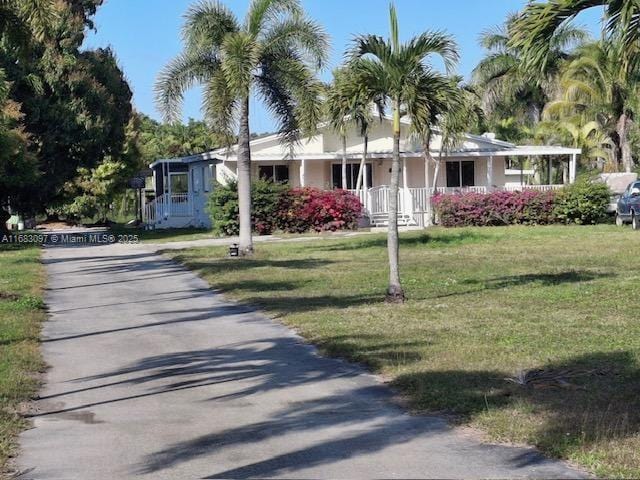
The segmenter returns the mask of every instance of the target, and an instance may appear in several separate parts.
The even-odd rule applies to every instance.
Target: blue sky
[[[134,102],[137,109],[155,118],[160,118],[154,103],[153,85],[160,69],[181,50],[180,35],[184,12],[194,0],[107,0],[99,10],[95,22],[98,31],[89,35],[85,44],[87,47],[112,46],[116,53],[134,92]],[[454,36],[460,47],[461,60],[457,72],[467,77],[483,54],[477,43],[478,36],[482,31],[502,22],[509,12],[518,11],[526,4],[526,0],[396,0],[402,37],[406,38],[429,29],[445,30]],[[340,64],[345,48],[356,33],[372,33],[388,36],[388,0],[303,0],[308,14],[323,25],[331,36],[332,48],[330,68],[321,75],[327,81],[330,77],[331,68]],[[255,99],[251,105],[253,112],[250,126],[254,132],[273,131],[273,122],[268,114]],[[184,108],[184,117],[201,118],[199,92],[195,90],[187,95]],[[579,18],[578,22],[596,32],[600,12],[593,10]],[[239,17],[245,14],[249,0],[224,0]]]

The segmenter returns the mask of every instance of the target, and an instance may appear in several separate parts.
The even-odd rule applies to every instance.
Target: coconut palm
[[[561,79],[561,97],[548,105],[546,111],[549,116],[556,117],[581,115],[584,119],[583,124],[595,118],[603,128],[605,134],[612,139],[615,145],[613,160],[629,173],[633,168],[631,132],[636,126],[634,122],[635,116],[640,112],[637,98],[640,94],[640,69],[629,70],[620,61],[624,46],[623,42],[599,41],[584,46],[578,49],[579,55],[567,67]]]
[[[300,132],[312,132],[322,116],[320,97],[323,87],[314,75],[326,62],[328,47],[328,37],[319,25],[305,17],[300,0],[252,0],[244,22],[240,23],[230,10],[216,0],[202,0],[187,11],[183,35],[185,43],[184,51],[161,71],[157,85],[157,100],[161,111],[168,120],[175,120],[179,114],[185,91],[195,84],[203,85],[203,111],[208,121],[219,131],[229,138],[236,127],[238,142],[238,184],[241,255],[250,255],[253,251],[251,232],[251,163],[249,119],[250,115],[249,101],[252,94],[257,95],[277,119],[282,140],[292,146],[298,140]]]
[[[440,55],[448,69],[452,67],[458,59],[456,44],[450,36],[441,32],[425,32],[404,43],[400,43],[398,21],[395,7],[390,4],[390,38],[386,39],[373,35],[360,36],[355,39],[352,47],[348,54],[358,82],[368,86],[386,100],[391,106],[393,118],[393,148],[388,229],[389,281],[386,299],[390,302],[403,302],[405,297],[400,280],[398,260],[399,249],[398,236],[398,204],[400,157],[401,117],[405,115],[422,130],[424,125],[432,121],[429,98],[448,81],[430,66],[429,59],[434,53]]]
[[[480,44],[487,52],[487,56],[477,65],[472,74],[474,83],[482,88],[484,108],[490,114],[498,107],[502,106],[504,110],[524,118],[526,124],[532,125],[540,121],[543,108],[553,93],[563,64],[570,56],[573,49],[588,39],[588,32],[570,24],[561,25],[550,38],[548,57],[543,70],[534,75],[523,66],[521,49],[510,46],[511,30],[518,17],[510,15],[504,24],[483,32],[480,37]]]

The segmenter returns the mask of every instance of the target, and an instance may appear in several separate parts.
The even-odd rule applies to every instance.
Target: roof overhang
[[[148,166],[151,168],[153,168],[161,164],[167,164],[176,163],[187,164],[208,161],[212,163],[220,163],[222,160],[213,152],[204,152],[204,153],[188,156],[169,159],[160,159],[155,161]]]
[[[566,155],[582,154],[580,149],[555,146],[524,146],[519,147],[500,149],[464,150],[450,152],[443,154],[442,158],[494,157]],[[288,155],[280,154],[252,154],[251,158],[252,162],[265,162],[308,161],[341,160],[343,156],[342,152],[319,152],[313,153]],[[393,159],[393,153],[389,151],[374,151],[367,154],[368,160]],[[400,158],[424,158],[423,152],[400,152]],[[220,161],[236,162],[237,158],[233,153],[227,157],[218,154],[213,156]],[[362,152],[348,152],[346,156],[348,160],[362,159]],[[439,151],[435,150],[430,153],[435,158],[439,157]]]

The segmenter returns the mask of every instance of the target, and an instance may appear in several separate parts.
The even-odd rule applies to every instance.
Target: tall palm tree
[[[342,189],[348,188],[346,179],[347,167],[346,136],[349,128],[355,127],[363,139],[364,147],[357,179],[355,189],[360,190],[362,186],[364,171],[368,154],[368,141],[370,130],[376,111],[381,120],[384,113],[384,99],[379,94],[357,78],[358,72],[347,65],[334,71],[334,79],[328,90],[326,105],[330,124],[342,139]]]
[[[403,113],[418,125],[424,125],[432,120],[429,98],[446,81],[441,74],[433,70],[429,63],[429,57],[434,54],[441,55],[448,69],[452,67],[458,59],[456,44],[450,36],[441,32],[425,32],[404,43],[400,43],[398,21],[395,6],[390,4],[390,38],[386,39],[373,35],[366,35],[355,38],[352,49],[347,53],[351,60],[351,66],[357,73],[355,77],[387,100],[391,107],[393,118],[393,148],[387,246],[389,258],[389,284],[386,297],[387,301],[400,303],[406,299],[401,283],[399,271],[398,204],[400,161],[401,118]]]
[[[188,10],[183,31],[185,46],[183,53],[171,62],[161,73],[156,87],[158,103],[163,114],[170,121],[178,116],[185,91],[195,84],[202,84],[204,93],[203,110],[208,121],[229,139],[233,129],[237,127],[238,149],[237,154],[240,237],[240,249],[242,256],[254,253],[251,230],[251,162],[249,116],[250,96],[255,93],[263,101],[279,123],[279,132],[283,140],[293,146],[301,132],[313,132],[322,116],[321,101],[322,85],[316,78],[316,73],[327,61],[328,37],[319,25],[305,17],[300,0],[252,0],[244,22],[240,23],[230,10],[216,0],[202,0]]]
[[[522,51],[510,45],[513,27],[518,17],[511,14],[503,25],[482,32],[479,43],[487,52],[486,57],[480,61],[472,73],[474,82],[482,88],[484,108],[490,114],[498,107],[524,118],[524,124],[533,125],[540,121],[544,105],[553,94],[563,63],[569,58],[573,49],[588,39],[588,33],[583,29],[567,24],[560,26],[549,39],[549,49],[546,62],[542,71],[533,74],[523,66]]]
[[[584,118],[583,123],[595,118],[602,124],[606,134],[612,139],[615,145],[613,160],[627,172],[631,172],[633,165],[631,142],[631,131],[635,126],[635,117],[640,111],[637,99],[640,95],[640,68],[628,69],[620,60],[624,46],[623,42],[611,40],[607,42],[600,41],[588,44],[578,49],[578,56],[567,67],[561,79],[561,98],[550,103],[546,109],[547,114],[558,117],[579,115]]]

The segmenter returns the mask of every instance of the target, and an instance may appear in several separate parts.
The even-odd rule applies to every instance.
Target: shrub
[[[271,234],[275,229],[278,223],[278,206],[282,195],[288,187],[282,184],[262,180],[252,181],[252,225],[255,232],[261,235]],[[215,232],[222,235],[237,235],[239,231],[238,213],[239,215],[238,201],[237,182],[231,180],[227,185],[216,184],[209,198],[208,208]]]
[[[260,235],[270,234],[277,229],[292,233],[302,233],[312,230],[317,232],[356,228],[362,209],[359,199],[350,193],[341,190],[329,191],[309,187],[305,188],[290,189],[285,185],[262,180],[252,182],[252,220],[253,230]],[[237,235],[239,231],[237,182],[230,182],[226,185],[217,184],[209,199],[208,209],[212,219],[214,231],[222,235]]]
[[[362,205],[357,197],[344,190],[327,191],[311,187],[291,189],[281,197],[279,208],[279,228],[290,233],[300,233],[312,230],[317,232],[326,231],[334,231],[344,229],[355,229],[362,212]]]
[[[508,192],[502,191],[485,194],[470,193],[459,195],[439,195],[434,198],[434,204],[441,225],[449,227],[470,226],[492,226],[516,224],[547,224],[555,222],[554,207],[555,192],[543,192],[532,190],[527,190],[520,192]]]
[[[578,179],[574,184],[567,186],[558,192],[555,204],[555,214],[559,222],[570,224],[570,223],[583,224],[594,224],[607,220],[607,211],[611,196],[611,192],[608,186],[602,182],[592,182],[588,177],[583,177]]]

